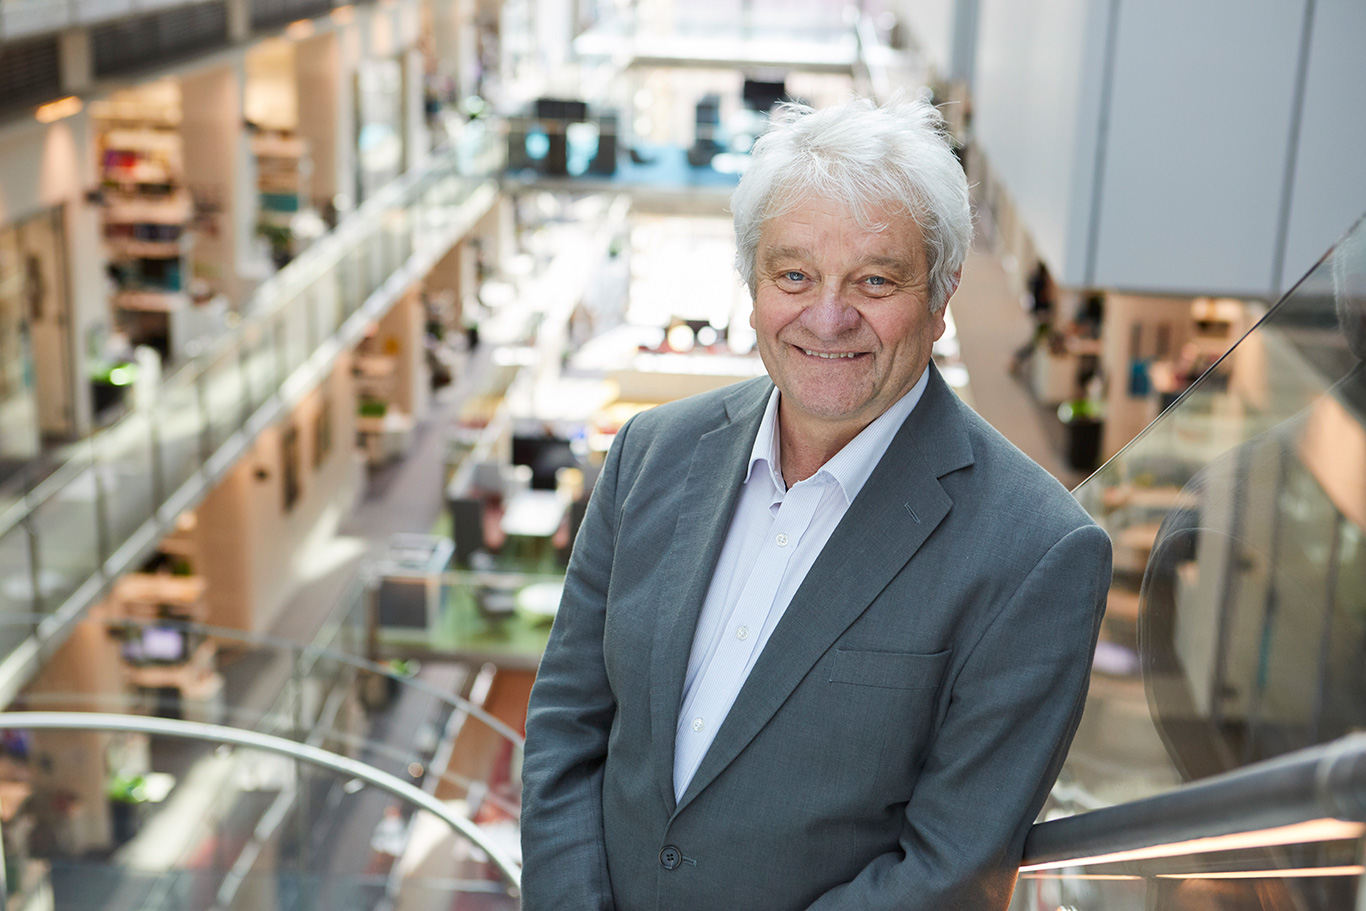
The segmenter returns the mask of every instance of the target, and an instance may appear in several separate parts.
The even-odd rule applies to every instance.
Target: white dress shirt
[[[809,570],[893,438],[920,399],[927,384],[927,369],[910,391],[864,429],[812,476],[787,489],[782,477],[778,417],[779,391],[774,388],[754,442],[747,475],[698,620],[688,664],[675,742],[674,785],[676,799],[681,798],[771,634]]]

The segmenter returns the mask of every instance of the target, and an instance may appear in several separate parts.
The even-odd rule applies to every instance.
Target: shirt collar
[[[927,386],[930,369],[928,365],[911,389],[866,427],[823,466],[813,478],[824,474],[834,479],[843,489],[847,501],[851,504],[886,451],[892,439],[919,402]],[[746,484],[752,478],[756,463],[763,462],[777,491],[786,491],[786,486],[781,475],[779,423],[778,415],[779,391],[775,386],[771,393],[753,445],[745,479]]]

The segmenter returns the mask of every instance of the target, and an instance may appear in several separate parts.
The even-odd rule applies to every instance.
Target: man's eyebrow
[[[865,260],[865,265],[871,267],[877,267],[915,272],[917,268],[916,261],[907,258],[888,256],[875,256]]]
[[[807,249],[793,246],[774,246],[765,249],[762,256],[762,262],[767,265],[781,260],[806,260],[810,258],[810,253]]]

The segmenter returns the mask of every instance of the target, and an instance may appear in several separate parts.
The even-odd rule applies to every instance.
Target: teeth
[[[806,349],[802,349],[805,354],[826,359],[852,358],[857,356],[857,353],[852,352],[846,353],[824,353],[813,351]]]

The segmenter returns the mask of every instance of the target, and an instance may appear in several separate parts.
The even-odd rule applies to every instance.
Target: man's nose
[[[807,307],[803,314],[803,324],[819,338],[833,339],[846,332],[855,329],[861,320],[861,314],[849,298],[849,289],[836,285],[823,285],[819,290],[815,300]]]

